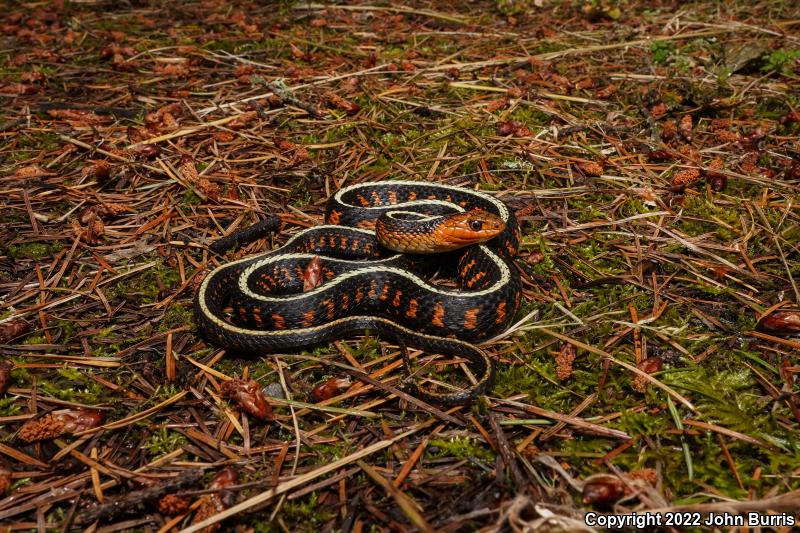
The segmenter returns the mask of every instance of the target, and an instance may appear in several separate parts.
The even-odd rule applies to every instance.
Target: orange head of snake
[[[487,241],[502,233],[505,228],[505,222],[498,216],[480,209],[472,210],[448,216],[436,229],[441,245],[440,251],[451,251],[463,247]]]
[[[393,213],[389,216],[382,216],[376,222],[375,227],[377,240],[383,247],[398,252],[416,254],[428,254],[448,252],[492,239],[504,231],[506,223],[498,216],[479,209],[443,216],[431,217],[413,213],[399,212]]]

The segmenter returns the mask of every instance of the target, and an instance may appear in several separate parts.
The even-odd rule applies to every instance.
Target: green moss
[[[14,416],[20,414],[22,411],[23,404],[17,401],[17,398],[14,396],[5,396],[0,399],[0,417]]]
[[[8,255],[15,260],[28,259],[39,259],[52,256],[64,247],[58,240],[51,243],[37,242],[14,244],[8,246]]]
[[[661,434],[670,427],[669,419],[664,416],[654,416],[650,413],[645,411],[639,412],[624,412],[619,422],[619,428],[633,437],[638,436],[651,436]]]
[[[187,189],[184,193],[182,199],[182,204],[185,206],[193,206],[202,204],[202,200],[192,189]]]
[[[794,49],[779,49],[771,52],[766,56],[764,58],[764,63],[761,68],[763,72],[775,72],[786,75],[791,73],[796,60],[800,59],[800,50]]]
[[[332,506],[320,505],[318,492],[313,492],[301,498],[286,501],[282,507],[280,515],[281,521],[293,531],[300,533],[318,533],[320,528],[336,516],[336,508]],[[263,517],[253,519],[250,524],[257,533],[281,533],[286,530],[276,523],[263,521]]]
[[[493,461],[495,454],[483,443],[468,437],[456,437],[448,440],[440,439],[434,439],[430,441],[429,446],[426,450],[426,456],[431,457],[454,457],[460,459],[478,459],[487,462]]]
[[[144,441],[144,449],[154,458],[162,456],[177,450],[187,442],[185,437],[179,433],[171,430],[165,427],[160,427],[152,433]],[[145,427],[152,427],[151,423],[147,423]]]
[[[651,43],[650,48],[652,63],[659,64],[665,64],[676,49],[675,43],[670,41],[656,41]]]
[[[141,297],[141,302],[146,304],[155,302],[163,287],[168,292],[180,285],[180,273],[178,268],[170,267],[164,264],[162,260],[158,258],[155,265],[137,276],[133,276],[117,283],[107,291],[107,295],[113,298],[118,297],[130,298],[135,297]]]
[[[33,334],[27,336],[23,342],[23,344],[32,345],[37,345],[46,343],[46,337],[42,334]]]
[[[194,314],[189,305],[172,301],[166,308],[158,326],[158,331],[165,331],[182,326],[191,326],[194,322]]]

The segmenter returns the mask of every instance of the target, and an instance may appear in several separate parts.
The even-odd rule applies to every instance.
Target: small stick
[[[99,504],[85,510],[78,516],[77,523],[88,524],[101,519],[108,519],[132,508],[146,503],[163,495],[194,483],[202,477],[203,472],[200,468],[185,470],[178,475],[154,486],[131,492],[112,499],[108,499],[105,503]]]
[[[312,105],[302,101],[291,95],[289,88],[282,84],[268,81],[258,76],[252,76],[252,82],[255,84],[261,84],[273,92],[284,104],[288,104],[301,109],[307,112],[315,118],[322,118],[322,114]]]

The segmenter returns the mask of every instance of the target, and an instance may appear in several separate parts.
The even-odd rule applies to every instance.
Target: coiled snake
[[[405,346],[467,358],[476,381],[470,387],[456,392],[430,392],[417,388],[417,394],[424,399],[447,404],[464,404],[485,392],[493,380],[494,366],[490,357],[468,341],[481,339],[505,330],[519,307],[521,289],[518,273],[510,261],[518,248],[519,230],[516,219],[504,203],[485,193],[443,184],[402,181],[357,184],[340,189],[328,202],[325,224],[298,232],[277,250],[221,265],[204,278],[195,295],[195,310],[200,330],[214,343],[243,353],[262,354],[311,346],[370,330]],[[411,254],[428,254],[443,251],[456,255],[459,290],[432,284],[412,270]],[[322,285],[303,291],[303,281],[307,266],[316,257],[320,258]],[[275,217],[267,222],[269,229],[277,231],[280,221]],[[410,364],[403,349],[407,371]]]

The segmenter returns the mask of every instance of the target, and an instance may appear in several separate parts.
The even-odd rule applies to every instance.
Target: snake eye
[[[470,229],[473,231],[480,231],[482,228],[483,223],[479,220],[471,220],[469,223]]]

